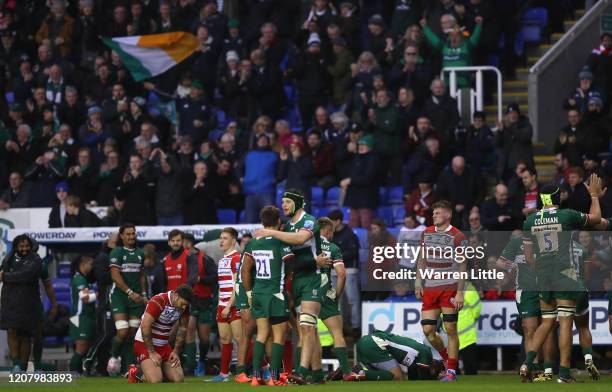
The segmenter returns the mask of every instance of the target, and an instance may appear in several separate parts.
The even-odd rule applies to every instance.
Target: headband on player
[[[304,198],[301,194],[293,192],[287,191],[285,193],[284,191],[282,198],[291,200],[294,204],[294,208],[290,216],[294,216],[295,212],[304,207],[305,203],[304,202]]]
[[[540,193],[540,201],[541,199],[543,205],[553,205],[558,204],[557,200],[559,196],[558,195],[559,191],[561,190],[557,187],[552,193]]]

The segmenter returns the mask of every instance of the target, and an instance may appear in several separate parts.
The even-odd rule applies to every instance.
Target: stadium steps
[[[553,181],[555,176],[556,170],[554,163],[554,155],[537,155],[534,157],[537,173],[538,171],[538,180],[542,183],[547,183]]]
[[[526,81],[528,80],[529,72],[529,68],[524,67],[520,67],[516,69],[516,79],[514,80],[519,80]]]
[[[551,44],[554,44],[561,39],[561,37],[565,34],[561,33],[555,33],[551,34],[551,39],[550,37]]]
[[[525,89],[517,91],[512,91],[504,90],[502,98],[502,102],[504,107],[510,103],[514,103],[515,102],[521,105],[527,106],[528,102],[528,94],[526,90],[526,85]],[[497,92],[494,95],[495,100],[497,100]]]

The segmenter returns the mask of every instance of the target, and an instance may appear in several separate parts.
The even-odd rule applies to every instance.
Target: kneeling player
[[[272,329],[272,342],[269,385],[285,385],[284,381],[279,381],[289,314],[287,299],[287,294],[284,290],[285,262],[294,256],[289,245],[271,237],[257,237],[250,241],[244,252],[241,271],[243,284],[246,291],[253,316],[256,320],[257,330],[256,340],[253,349],[253,376],[251,385],[256,386],[264,383],[261,367],[265,349],[265,345]],[[273,206],[265,206],[260,213],[263,227],[267,229],[277,230],[280,225],[280,210]],[[252,278],[252,268],[255,268],[255,274]]]
[[[354,381],[360,381],[364,380],[373,381],[404,380],[409,369],[413,364],[419,368],[419,379],[430,379],[442,369],[442,363],[434,363],[431,348],[413,339],[392,334],[381,331],[375,331],[370,334],[362,337],[357,343],[357,357],[360,363],[365,369],[360,370]]]
[[[147,305],[139,328],[136,335],[134,345],[134,351],[140,364],[144,379],[149,383],[159,383],[163,381],[164,377],[171,382],[179,383],[184,381],[184,376],[179,356],[184,346],[189,319],[188,306],[192,299],[192,289],[187,285],[182,284],[174,291],[159,294],[153,297]],[[172,329],[176,322],[179,322],[174,345],[174,349],[169,345],[168,340]],[[128,377],[128,382],[138,382],[136,368],[131,368]]]

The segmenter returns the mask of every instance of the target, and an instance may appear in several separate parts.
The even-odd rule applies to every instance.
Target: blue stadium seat
[[[218,109],[216,112],[217,122],[219,127],[224,129],[227,124],[227,120],[225,112],[222,110]]]
[[[359,261],[364,264],[367,263],[369,256],[369,251],[366,247],[366,249],[360,249],[359,252]],[[366,266],[361,266],[364,267]],[[364,269],[363,267],[362,270]]]
[[[219,141],[222,135],[224,134],[225,130],[223,129],[217,129],[210,131],[208,139],[210,140],[213,141]]]
[[[367,230],[363,228],[354,228],[353,231],[355,233],[359,240],[359,244],[360,248],[364,249],[368,249],[368,245]]]
[[[400,229],[396,227],[391,227],[387,229],[395,239],[396,237],[396,240]]]
[[[246,220],[246,212],[245,210],[241,210],[239,214],[239,218],[238,223],[240,224],[247,223]]]
[[[548,24],[548,13],[546,9],[547,8],[539,7],[528,9],[523,15],[521,20],[522,26],[521,30],[522,34],[523,42],[533,44],[539,44],[542,40],[542,33]]]
[[[380,204],[382,205],[386,205],[388,202],[388,198],[387,189],[384,187],[379,187],[379,194]]]
[[[396,186],[392,187],[389,187],[387,192],[388,198],[388,202],[393,205],[398,204],[403,204],[403,194],[404,196],[403,188],[400,186]]]
[[[57,274],[58,278],[66,278],[70,279],[71,277],[71,266],[69,262],[60,262],[57,267]]]
[[[312,207],[320,207],[324,206],[324,193],[323,188],[319,187],[311,187],[311,201]]]
[[[388,227],[393,226],[393,211],[390,207],[386,206],[382,206],[377,209],[377,214],[376,212],[377,217],[383,219],[386,224]]]
[[[521,34],[523,39],[523,42],[529,44],[538,44],[542,42],[541,30],[538,26],[532,25],[524,25],[521,30]]]
[[[276,206],[280,207],[282,203],[282,195],[284,192],[284,187],[277,185],[276,194]]]
[[[56,278],[52,280],[52,285],[54,289],[56,292],[61,291],[70,291],[70,278]]]
[[[13,103],[15,100],[15,96],[14,92],[10,91],[12,92],[6,92],[5,95],[7,102],[9,105]]]
[[[405,209],[403,205],[401,206],[393,207],[393,221],[395,226],[401,226],[403,223],[405,215]]]
[[[329,211],[327,208],[323,207],[311,207],[311,214],[316,217],[318,218],[323,217],[328,215]]]
[[[325,203],[328,208],[333,208],[338,206],[341,192],[341,188],[339,187],[332,187],[327,190],[326,199],[325,198]]]
[[[236,214],[235,210],[231,209],[217,209],[217,217],[219,221],[220,224],[235,224],[236,222]]]

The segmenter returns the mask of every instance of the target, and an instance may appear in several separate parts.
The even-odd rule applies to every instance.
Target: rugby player
[[[82,359],[89,349],[90,345],[95,338],[96,324],[95,304],[97,297],[96,293],[92,285],[88,282],[87,277],[91,273],[93,266],[93,258],[84,256],[79,258],[76,270],[71,282],[72,308],[70,320],[70,336],[75,345],[74,352],[69,364],[70,371],[82,372]]]

